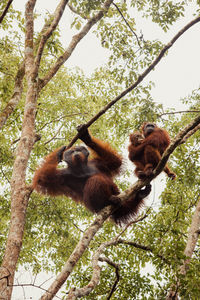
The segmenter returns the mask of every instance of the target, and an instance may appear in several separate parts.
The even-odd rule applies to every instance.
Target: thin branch
[[[59,57],[57,61],[54,65],[49,71],[47,75],[42,79],[40,79],[39,87],[39,91],[47,84],[56,73],[59,69],[71,55],[73,51],[77,45],[81,40],[89,31],[104,15],[108,10],[113,1],[114,0],[106,0],[99,12],[90,19],[88,21],[79,33],[73,36],[71,41],[68,47],[65,51],[62,56]]]
[[[125,18],[118,6],[113,2],[113,4],[116,8],[119,13],[125,22],[126,24],[134,35],[136,37],[137,41],[138,44],[140,48],[142,48],[138,37],[137,35],[132,28],[128,22]]]
[[[102,109],[89,121],[85,124],[86,129],[90,126],[101,116],[109,109],[118,101],[123,97],[126,95],[136,87],[155,67],[159,62],[167,51],[171,48],[178,38],[182,36],[187,30],[200,21],[200,16],[199,16],[190,22],[177,33],[168,44],[164,46],[160,53],[148,68],[140,75],[139,75],[137,80],[119,95],[110,102]],[[69,148],[76,142],[79,137],[79,132],[72,140],[67,147],[68,148]]]
[[[1,24],[3,20],[8,11],[9,8],[13,1],[14,0],[9,0],[7,3],[7,4],[1,16],[0,17],[0,22]]]
[[[56,137],[60,132],[62,128],[64,125],[65,124],[61,124],[61,125],[58,129],[56,133],[54,134],[52,138],[44,143],[44,145],[46,145],[56,138]]]
[[[99,282],[100,278],[101,267],[99,265],[99,259],[101,254],[107,246],[116,245],[117,243],[116,239],[114,239],[108,242],[102,243],[95,253],[92,258],[92,265],[93,271],[91,279],[89,283],[85,286],[81,288],[75,289],[77,288],[73,288],[71,289],[67,298],[69,300],[74,300],[79,297],[82,297],[87,295],[96,287]]]
[[[168,112],[163,113],[158,115],[158,117],[161,117],[165,115],[169,115],[183,113],[200,113],[200,110],[185,110],[187,111],[182,111]]]
[[[18,283],[20,284],[15,284],[11,286],[14,287],[23,287],[21,288],[28,287],[34,287],[40,289],[41,289],[41,290],[46,292],[47,290],[44,288],[40,286],[42,285],[37,285],[30,283],[23,283],[25,284]],[[56,298],[59,299],[63,299],[59,297],[55,295]]]
[[[41,32],[42,32],[42,37],[41,35],[40,43],[38,48],[37,53],[35,60],[35,64],[36,70],[37,71],[39,67],[41,58],[46,42],[56,28],[64,12],[66,6],[69,0],[61,0],[54,13],[54,18],[50,25],[49,23],[48,25],[48,20],[47,22]]]

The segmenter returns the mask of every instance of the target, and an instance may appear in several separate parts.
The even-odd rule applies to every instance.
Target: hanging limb
[[[0,17],[0,22],[1,24],[3,20],[8,11],[9,8],[13,1],[14,0],[9,0],[7,3],[7,4],[1,16]]]
[[[0,114],[0,129],[3,127],[7,120],[14,110],[18,104],[20,100],[23,89],[23,80],[25,73],[25,65],[23,61],[19,67],[19,68],[15,78],[15,84],[13,93],[11,98],[4,109],[3,110]]]
[[[126,95],[136,87],[155,67],[160,61],[166,52],[171,48],[178,38],[182,36],[187,30],[200,21],[200,16],[199,16],[190,22],[177,33],[171,40],[168,44],[166,44],[159,54],[148,68],[140,75],[139,75],[137,80],[119,95],[110,102],[103,108],[89,121],[85,124],[86,129],[87,128],[89,127],[100,117],[118,101]],[[68,148],[69,148],[76,142],[79,137],[78,133],[71,141],[67,147]]]
[[[200,220],[200,198],[199,200],[194,213],[192,219],[191,225],[188,234],[188,238],[186,246],[184,251],[184,255],[187,257],[180,268],[179,273],[181,275],[186,275],[189,265],[197,243],[198,241],[199,236]],[[181,287],[181,283],[180,283],[179,279],[177,279],[177,283],[173,285],[170,289],[166,298],[166,300],[169,300],[178,299],[178,291]]]
[[[94,16],[90,18],[79,33],[73,36],[71,41],[68,47],[63,54],[58,58],[56,62],[49,71],[44,78],[40,79],[39,82],[39,91],[49,82],[59,69],[71,55],[73,51],[77,45],[81,40],[89,31],[104,15],[108,10],[113,1],[114,0],[106,0],[99,11]]]

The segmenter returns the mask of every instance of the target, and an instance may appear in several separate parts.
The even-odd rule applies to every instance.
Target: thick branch
[[[186,31],[195,24],[200,21],[200,16],[190,22],[178,32],[166,46],[162,49],[160,53],[148,68],[140,75],[139,75],[137,80],[119,95],[110,102],[101,110],[89,121],[85,124],[87,129],[90,126],[101,116],[117,102],[135,88],[155,67],[159,62],[167,51],[167,50],[171,48],[178,38]],[[68,148],[69,148],[76,142],[79,137],[78,133],[72,140],[68,146]]]
[[[20,100],[23,89],[23,80],[25,72],[25,68],[24,61],[20,66],[18,70],[17,74],[15,78],[15,82],[14,91],[12,96],[8,103],[0,115],[0,129],[3,127],[7,120],[14,110],[18,104]]]
[[[13,1],[14,0],[9,0],[7,3],[7,4],[1,16],[0,17],[0,22],[1,24],[3,20],[8,11],[9,8]]]
[[[41,32],[42,34],[39,45],[35,61],[35,66],[37,71],[38,70],[40,63],[41,58],[46,42],[56,28],[64,12],[66,6],[69,0],[61,0],[54,13],[54,17],[52,22],[50,23],[52,24],[48,24],[48,20]]]
[[[72,40],[62,56],[59,57],[57,61],[51,69],[50,69],[48,74],[40,81],[39,90],[41,90],[51,79],[56,73],[59,69],[71,55],[73,51],[77,45],[81,40],[89,31],[104,15],[108,10],[113,1],[114,0],[106,0],[102,7],[100,11],[90,19],[88,21],[86,24],[79,33],[73,36]]]

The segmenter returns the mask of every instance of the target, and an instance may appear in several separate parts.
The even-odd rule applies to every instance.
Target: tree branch
[[[1,24],[3,20],[8,11],[9,8],[13,1],[14,0],[9,0],[7,3],[7,4],[1,16],[0,17],[0,22]]]
[[[184,256],[185,254],[186,258],[184,262],[180,268],[179,273],[181,275],[186,275],[194,250],[198,241],[199,235],[198,230],[199,232],[200,224],[200,200],[199,198],[195,211],[193,215],[191,225],[188,234],[188,238],[186,246],[184,252]],[[172,286],[166,298],[168,300],[172,300],[177,298],[174,297],[177,297],[178,293],[179,288],[180,290],[181,284],[178,278],[177,280],[177,283]]]
[[[71,55],[73,51],[77,45],[81,40],[89,31],[104,15],[108,10],[113,1],[114,0],[106,0],[103,5],[101,9],[98,13],[88,20],[88,21],[82,29],[78,34],[74,35],[68,47],[65,51],[62,56],[59,57],[57,61],[54,65],[49,71],[47,75],[42,79],[40,79],[39,90],[41,90],[51,79],[56,73],[59,69]]]
[[[155,67],[159,62],[167,51],[167,50],[171,48],[178,38],[192,26],[200,21],[200,16],[199,16],[190,22],[178,32],[166,46],[162,49],[160,53],[148,68],[140,75],[139,75],[137,80],[119,95],[110,102],[101,110],[89,121],[85,124],[86,128],[90,127],[93,123],[109,109],[118,101],[135,88]],[[72,140],[67,147],[68,148],[69,148],[76,142],[79,137],[79,132]]]
[[[188,110],[184,111],[180,111],[168,112],[163,113],[158,115],[158,117],[161,117],[165,115],[169,115],[183,113],[200,113],[200,110]]]
[[[25,73],[25,65],[23,61],[19,67],[19,68],[15,78],[15,84],[13,94],[11,98],[4,109],[0,115],[0,129],[3,127],[7,120],[14,110],[18,104],[20,100],[23,89],[23,80]]]
[[[54,13],[54,17],[51,23],[49,25],[47,20],[46,25],[45,23],[44,27],[41,32],[42,34],[37,52],[35,60],[35,64],[36,70],[37,71],[39,67],[41,58],[46,42],[56,28],[64,12],[66,6],[69,0],[61,0]]]

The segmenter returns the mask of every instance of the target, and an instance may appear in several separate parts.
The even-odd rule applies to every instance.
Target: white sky
[[[160,63],[156,67],[147,77],[144,82],[151,80],[155,82],[155,88],[153,88],[152,93],[154,100],[159,103],[163,103],[165,107],[171,107],[177,110],[185,109],[184,107],[180,102],[180,98],[189,95],[193,89],[198,88],[200,84],[200,24],[196,24],[185,33],[174,45],[169,51],[169,55],[162,59]],[[85,37],[77,47],[74,52],[66,63],[66,66],[72,67],[77,66],[83,69],[86,74],[90,74],[95,68],[106,63],[108,55],[108,50],[101,48],[100,42],[90,33]],[[160,39],[165,43],[169,42],[172,37],[186,24],[193,19],[192,13],[195,12],[194,1],[192,1],[186,17],[182,19],[166,34],[156,25],[149,21],[142,19],[137,13],[136,24],[138,21],[138,32],[142,31],[145,39]],[[61,23],[63,28],[62,33],[63,34],[62,38],[64,47],[68,45],[72,35],[69,31],[71,20],[69,15],[65,12]],[[36,6],[37,12],[47,10],[53,13],[55,6],[59,1],[38,0]],[[26,299],[32,299],[37,300],[41,294],[40,290],[31,288],[26,290]],[[21,288],[17,288],[13,294],[12,300],[19,300],[23,299],[23,292]],[[24,10],[25,0],[14,0],[14,4],[16,8]],[[20,276],[20,282],[31,282],[30,278],[27,278],[27,273],[22,272],[22,276]],[[42,27],[43,23],[41,24],[36,24],[36,26]],[[165,175],[161,175],[160,180],[165,177]],[[43,280],[39,279],[38,283],[40,284]],[[153,188],[153,193],[156,191]]]

